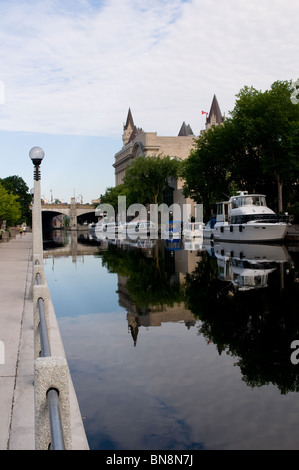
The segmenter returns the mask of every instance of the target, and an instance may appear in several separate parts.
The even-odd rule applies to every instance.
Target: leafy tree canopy
[[[114,209],[116,214],[118,211],[118,197],[121,196],[126,196],[127,192],[126,189],[123,184],[122,184],[115,187],[110,187],[106,188],[106,193],[100,196],[100,200],[101,204],[110,204]]]
[[[19,197],[8,192],[0,182],[0,229],[5,220],[7,226],[11,226],[17,223],[20,223],[21,219],[21,207],[18,201]]]
[[[143,156],[135,158],[127,168],[123,183],[126,189],[130,204],[137,203],[143,204],[152,203],[156,204],[162,202],[163,191],[169,186],[169,178],[172,177],[177,178],[180,174],[182,164],[181,160],[175,157],[157,155],[147,157]]]
[[[31,222],[31,211],[29,207],[32,199],[32,197],[29,192],[29,188],[21,177],[14,175],[15,176],[10,176],[0,180],[0,182],[6,191],[18,197],[18,201],[20,205],[21,214],[19,222],[26,222],[29,226]]]
[[[238,94],[234,109],[223,125],[214,127],[206,132],[197,139],[195,148],[184,163],[183,176],[185,180],[184,195],[192,197],[198,202],[202,202],[205,207],[231,195],[234,191],[244,189],[254,192],[265,192],[272,202],[277,201],[277,209],[282,212],[283,206],[283,195],[285,199],[285,208],[291,199],[291,194],[294,190],[299,176],[299,105],[292,103],[291,98],[292,87],[291,82],[283,81],[276,81],[269,90],[262,92],[252,87],[244,87]]]

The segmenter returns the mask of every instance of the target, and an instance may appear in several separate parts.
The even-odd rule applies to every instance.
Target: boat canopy
[[[252,206],[252,205],[260,207],[262,206],[265,207],[266,205],[266,199],[265,195],[255,194],[247,194],[242,193],[242,194],[237,196],[233,196],[230,200],[231,204],[232,204],[232,208],[236,208],[244,206]]]

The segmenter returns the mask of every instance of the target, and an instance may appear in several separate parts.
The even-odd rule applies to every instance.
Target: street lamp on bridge
[[[35,264],[37,262],[42,265],[43,253],[42,226],[41,207],[41,193],[40,178],[41,180],[40,167],[41,163],[44,157],[44,152],[42,148],[38,147],[34,147],[30,150],[29,155],[34,166],[34,197],[32,209],[32,224],[33,246],[33,260]]]

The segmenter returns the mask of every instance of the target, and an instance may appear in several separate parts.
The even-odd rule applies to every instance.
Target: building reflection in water
[[[196,321],[192,312],[186,309],[181,291],[186,273],[193,270],[199,259],[194,253],[183,249],[183,244],[179,250],[165,249],[165,242],[160,240],[142,240],[135,243],[128,241],[122,241],[115,244],[118,250],[118,256],[127,263],[127,276],[121,274],[115,264],[113,270],[118,274],[118,289],[119,303],[127,312],[128,328],[132,336],[134,346],[136,346],[140,327],[156,327],[169,322],[183,322],[189,328],[195,325]],[[141,295],[136,295],[137,289]],[[135,258],[132,263],[132,254]],[[104,263],[106,258],[104,254]],[[109,261],[107,263],[109,269]]]

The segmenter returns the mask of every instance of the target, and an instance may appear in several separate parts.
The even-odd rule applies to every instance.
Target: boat
[[[104,220],[100,220],[95,226],[95,234],[98,239],[101,240],[108,238],[114,239],[115,237],[116,230],[116,226],[115,222],[108,222]]]
[[[127,235],[127,227],[128,223],[123,221],[119,221],[118,224],[118,229],[117,227],[118,234],[118,238],[123,239],[125,239]]]
[[[183,231],[183,233],[184,239],[188,240],[199,239],[203,238],[203,224],[200,222],[189,222],[184,226]]]
[[[127,236],[131,239],[146,238],[148,237],[153,238],[157,238],[158,230],[158,226],[154,223],[150,221],[144,220],[134,220],[128,223],[127,222],[126,228]]]
[[[180,241],[182,237],[182,230],[183,222],[181,221],[171,221],[167,224],[163,224],[161,228],[161,239],[163,239],[171,241]]]
[[[266,199],[265,195],[259,194],[250,194],[246,191],[239,191],[237,195],[232,197],[227,201],[217,203],[217,207],[216,222],[212,231],[211,236],[214,240],[234,241],[243,242],[265,242],[282,241],[287,233],[288,225],[285,221],[281,221],[277,215],[266,205]]]
[[[203,238],[213,239],[213,232],[214,226],[216,222],[216,220],[213,216],[203,227]]]

